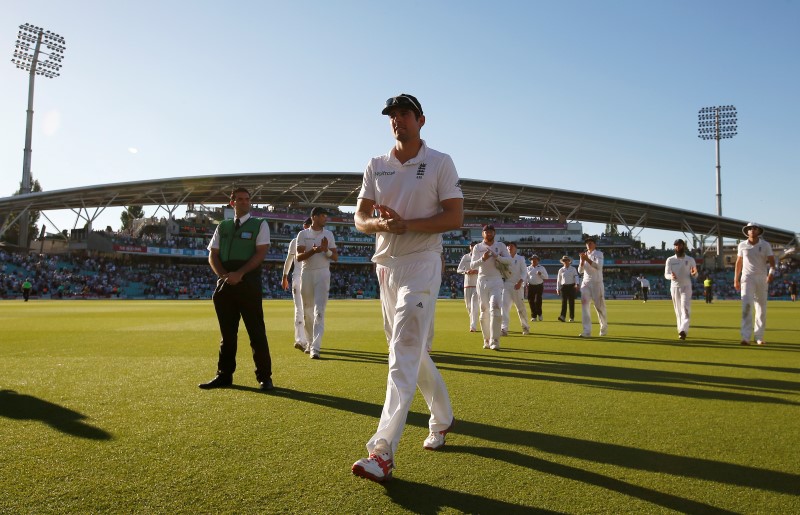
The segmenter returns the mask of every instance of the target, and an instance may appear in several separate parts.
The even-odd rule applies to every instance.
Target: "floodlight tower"
[[[22,179],[20,194],[30,193],[32,187],[31,170],[31,149],[33,114],[33,103],[35,76],[40,75],[49,78],[54,78],[60,75],[61,62],[65,48],[65,39],[59,35],[27,23],[20,26],[12,60],[16,67],[29,72],[29,84],[27,117]],[[19,222],[20,226],[18,245],[28,247],[28,232],[29,216],[27,210],[20,218]],[[42,44],[47,48],[47,52],[41,50]],[[41,55],[47,56],[42,60]]]
[[[731,105],[722,106],[704,107],[698,112],[698,137],[705,140],[716,140],[716,196],[717,216],[722,217],[721,171],[720,156],[720,139],[730,139],[737,134],[737,114],[735,106]],[[717,255],[718,265],[722,265],[722,258],[723,250],[721,228],[717,236]]]

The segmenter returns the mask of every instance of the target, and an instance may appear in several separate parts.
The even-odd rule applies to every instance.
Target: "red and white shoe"
[[[455,424],[455,417],[448,428],[442,431],[436,432],[431,432],[428,437],[424,441],[423,448],[427,450],[436,450],[444,446],[446,442],[446,434],[450,432],[453,428]]]
[[[394,467],[390,447],[385,440],[379,440],[373,450],[367,458],[363,458],[355,462],[352,467],[352,473],[360,477],[381,483],[391,479],[392,473]]]

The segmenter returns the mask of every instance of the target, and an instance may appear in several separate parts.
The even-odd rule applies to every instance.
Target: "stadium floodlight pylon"
[[[722,217],[721,171],[720,154],[720,140],[734,137],[737,133],[738,127],[736,106],[731,105],[703,107],[698,111],[698,137],[704,140],[716,140],[716,198],[717,216]],[[722,266],[723,243],[721,233],[717,234],[717,265]]]
[[[19,26],[19,32],[11,61],[16,67],[29,73],[28,109],[27,109],[26,132],[22,178],[20,194],[30,193],[32,187],[31,168],[33,107],[34,86],[36,74],[52,79],[59,76],[62,65],[63,55],[65,48],[65,41],[63,37],[50,31],[46,31],[40,27],[26,23]],[[18,246],[28,248],[28,236],[29,214],[25,211],[19,221],[20,226]],[[42,50],[43,44],[47,51]]]

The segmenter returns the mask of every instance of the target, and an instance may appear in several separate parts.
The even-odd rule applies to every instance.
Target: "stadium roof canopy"
[[[19,195],[0,199],[0,214],[8,225],[25,209],[44,211],[67,209],[91,221],[107,207],[136,205],[161,206],[171,213],[179,206],[189,204],[216,206],[227,204],[230,190],[241,185],[249,190],[254,204],[310,206],[355,206],[362,181],[362,173],[258,173],[253,174],[200,176],[117,183]],[[677,231],[702,238],[719,234],[726,238],[743,239],[742,228],[747,222],[677,208],[593,194],[518,184],[461,179],[467,215],[545,217],[551,219],[612,224],[627,228],[631,233],[644,228]],[[798,236],[794,231],[764,226],[770,242],[783,245],[794,245]]]

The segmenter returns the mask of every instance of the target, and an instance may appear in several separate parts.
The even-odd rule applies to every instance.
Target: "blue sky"
[[[8,56],[0,67],[0,197],[17,190],[22,168],[28,76],[10,62],[18,26],[27,22],[63,35],[67,45],[61,77],[36,81],[32,172],[46,190],[166,177],[264,172],[361,172],[371,156],[384,153],[393,145],[387,119],[379,114],[385,98],[403,91],[420,98],[428,120],[422,134],[432,147],[451,154],[462,177],[543,186],[616,196],[715,214],[715,143],[697,138],[697,112],[701,107],[733,104],[739,112],[739,135],[721,143],[723,215],[798,231],[797,200],[800,183],[800,105],[797,101],[800,46],[800,2],[792,0],[746,1],[371,1],[214,2],[208,1],[69,1],[5,0],[0,25],[0,51]],[[641,238],[652,246],[679,235],[645,230]],[[119,226],[119,211],[108,210],[94,226]],[[61,228],[72,228],[72,215],[56,218]]]

